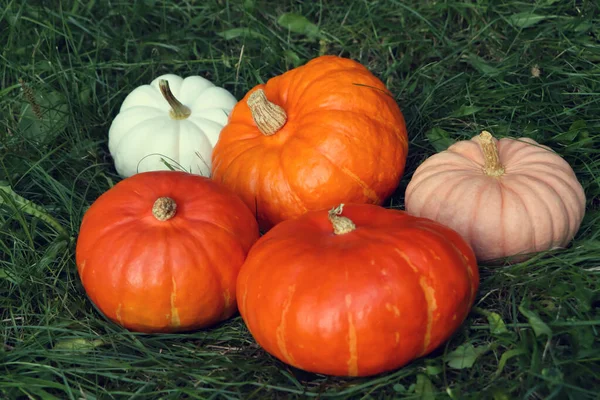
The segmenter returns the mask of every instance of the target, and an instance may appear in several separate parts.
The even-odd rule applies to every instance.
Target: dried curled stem
[[[484,167],[483,169],[487,176],[492,176],[497,177],[503,175],[505,171],[504,166],[501,164],[498,149],[493,137],[488,131],[482,131],[479,136],[479,143],[483,153],[485,162],[484,163]]]
[[[266,137],[274,134],[284,126],[287,120],[287,116],[285,110],[281,107],[269,101],[266,96],[264,90],[258,89],[247,98],[247,103],[251,111],[252,116],[258,128]]]

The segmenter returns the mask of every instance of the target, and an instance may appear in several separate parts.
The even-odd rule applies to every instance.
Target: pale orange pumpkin
[[[570,165],[557,153],[529,138],[516,139],[506,138],[495,140],[489,132],[485,131],[470,140],[457,142],[446,150],[429,158],[417,168],[406,190],[405,201],[406,211],[416,216],[429,218],[442,223],[459,232],[473,248],[479,261],[485,261],[519,255],[515,259],[521,261],[531,257],[534,253],[564,247],[572,240],[579,228],[584,215],[586,198],[583,189]]]

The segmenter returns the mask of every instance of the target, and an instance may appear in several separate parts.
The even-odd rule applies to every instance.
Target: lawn
[[[0,322],[0,398],[5,399],[263,399],[267,398],[422,399],[599,399],[600,375],[600,3],[592,0],[340,1],[154,1],[28,2],[2,0],[0,10]],[[433,353],[389,374],[347,380],[298,371],[274,359],[258,347],[238,315],[211,329],[182,334],[145,335],[131,333],[104,319],[87,299],[77,273],[73,255],[82,215],[96,198],[120,180],[107,148],[108,129],[127,93],[162,74],[201,75],[230,90],[238,100],[255,85],[322,54],[342,55],[363,63],[390,88],[405,116],[411,145],[406,170],[396,193],[385,205],[402,208],[405,189],[416,167],[433,153],[487,129],[497,136],[530,137],[554,149],[571,164],[587,195],[586,217],[568,249],[542,253],[523,263],[480,264],[481,284],[472,313],[450,340]]]

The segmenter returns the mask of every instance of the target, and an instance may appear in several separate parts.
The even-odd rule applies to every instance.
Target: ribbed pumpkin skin
[[[414,359],[429,353],[449,338],[466,317],[473,303],[479,283],[479,274],[473,251],[457,233],[433,221],[414,217],[402,211],[386,209],[375,205],[349,204],[344,207],[342,215],[351,219],[357,227],[354,231],[341,235],[334,235],[327,211],[309,212],[298,218],[280,223],[262,237],[251,250],[239,274],[237,292],[239,310],[254,339],[268,352],[284,362],[306,371],[341,376],[367,376],[399,368]]]
[[[322,56],[253,88],[234,108],[228,123],[221,132],[212,157],[212,178],[236,192],[256,214],[261,228],[266,230],[279,222],[302,214],[307,211],[333,207],[342,202],[381,204],[396,188],[404,170],[408,147],[408,142],[404,118],[393,97],[382,82],[362,65],[352,60],[333,56]],[[246,100],[257,89],[263,89],[270,101],[282,107],[287,115],[287,123],[271,137],[262,134],[255,123]]]
[[[518,139],[504,138],[495,141],[499,152],[499,159],[505,170],[502,176],[488,176],[483,171],[484,157],[479,144],[479,136],[469,140],[457,142],[446,150],[429,158],[417,168],[406,190],[405,199],[406,211],[413,215],[433,219],[461,233],[474,250],[479,261],[485,261],[518,255],[515,259],[521,261],[531,257],[535,252],[564,247],[572,240],[579,228],[585,212],[585,194],[572,169],[566,161],[548,147],[541,145],[529,138]]]
[[[77,268],[84,287],[90,299],[109,319],[133,331],[150,332],[171,332],[191,330],[208,326],[232,316],[236,311],[235,286],[237,275],[248,251],[259,235],[257,222],[245,204],[225,188],[207,178],[181,172],[162,171],[137,174],[120,182],[97,199],[85,214],[81,225],[76,251]],[[166,221],[158,221],[151,212],[156,199],[164,196],[172,198],[177,204],[177,211],[174,217]]]

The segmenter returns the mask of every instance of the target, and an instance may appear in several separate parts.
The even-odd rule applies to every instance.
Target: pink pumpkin
[[[527,138],[520,139],[504,138],[496,141],[489,132],[485,131],[470,140],[457,142],[446,150],[429,158],[417,168],[407,188],[405,198],[406,211],[413,215],[438,221],[459,232],[472,247],[479,261],[489,260],[518,255],[518,260],[525,260],[537,252],[564,247],[571,241],[578,230],[584,215],[586,198],[582,187],[569,164],[551,149]]]

